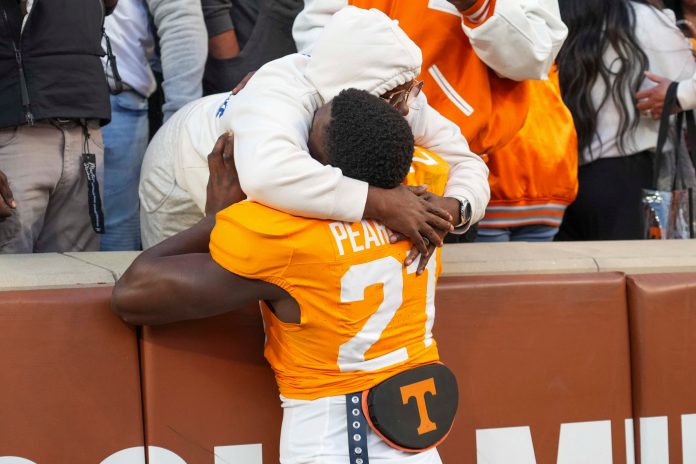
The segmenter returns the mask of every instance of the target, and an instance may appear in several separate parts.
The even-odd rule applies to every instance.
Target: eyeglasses
[[[688,38],[696,38],[696,28],[691,21],[684,19],[680,19],[682,20],[677,20],[676,24],[683,34]]]
[[[407,107],[411,100],[416,98],[419,94],[425,82],[413,79],[408,87],[397,90],[393,90],[384,94],[380,97],[393,107],[399,109],[405,106]]]

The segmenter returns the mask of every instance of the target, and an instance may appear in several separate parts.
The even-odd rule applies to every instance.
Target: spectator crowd
[[[696,104],[696,0],[350,0],[0,0],[0,253],[140,250],[197,224],[206,214],[206,189],[210,172],[207,158],[219,136],[228,132],[234,140],[235,173],[247,198],[299,216],[348,221],[375,219],[413,242],[416,251],[424,255],[443,242],[476,242],[646,239],[640,200],[644,189],[654,188],[656,149],[663,115],[684,113],[691,122]],[[343,176],[342,171],[308,155],[322,151],[319,132],[339,130],[323,122],[322,107],[347,88],[364,90],[394,106],[408,121],[416,146],[416,159],[428,164],[430,152],[449,164],[449,177],[441,196],[407,188],[381,188]],[[369,28],[371,17],[386,15],[395,21],[391,33]],[[361,130],[365,137],[386,138],[376,130]],[[666,147],[679,145],[679,130]],[[359,143],[327,151],[359,149]],[[667,97],[676,87],[676,101]]]

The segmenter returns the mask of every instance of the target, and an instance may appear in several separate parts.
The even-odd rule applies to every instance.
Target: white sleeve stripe
[[[482,6],[479,10],[472,14],[467,16],[469,20],[477,24],[483,22],[488,15],[489,10],[490,6],[490,0],[486,0]]]
[[[474,112],[474,108],[461,96],[447,80],[437,66],[438,65],[433,65],[428,70],[430,74],[449,100],[461,111],[467,116],[471,116]]]

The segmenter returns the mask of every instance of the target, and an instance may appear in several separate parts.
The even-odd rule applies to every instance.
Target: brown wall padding
[[[696,274],[660,274],[632,276],[628,278],[628,293],[630,308],[630,321],[632,349],[634,406],[636,417],[668,416],[669,462],[676,464],[682,464],[682,442],[688,439],[681,434],[681,414],[696,414]]]
[[[623,420],[631,416],[630,365],[624,276],[617,274],[593,274],[579,276],[499,277],[444,279],[439,286],[435,332],[443,358],[460,380],[461,406],[453,433],[440,448],[445,463],[476,463],[476,429],[531,425],[538,463],[556,463],[560,423],[612,419],[615,463],[625,462]],[[263,443],[264,463],[276,462],[281,413],[271,371],[262,358],[263,334],[257,308],[209,320],[145,329],[143,343],[144,383],[148,443],[170,449],[190,463],[211,463],[214,445]]]
[[[606,420],[612,419],[613,463],[626,463],[623,420],[632,416],[628,330],[624,276],[619,274],[590,274],[534,277],[483,277],[443,279],[438,287],[436,320],[434,334],[440,348],[441,358],[456,372],[460,387],[460,407],[452,434],[440,448],[444,463],[476,464],[476,429],[531,426],[537,464],[555,464],[561,423]],[[486,456],[479,456],[479,462],[487,462]]]
[[[281,415],[280,401],[272,372],[263,356],[264,337],[261,316],[258,305],[210,319],[147,328],[143,330],[142,350],[147,444],[170,449],[190,464],[213,464],[213,446],[263,443],[263,463],[277,463]]]
[[[264,464],[277,464],[281,411],[272,372],[263,358],[263,330],[258,308],[251,307],[216,318],[142,329],[141,362],[144,415],[143,420],[135,331],[119,321],[108,309],[110,288],[0,292],[0,362],[3,367],[0,406],[0,456],[18,455],[42,464],[97,464],[116,451],[143,444],[143,427],[147,444],[172,450],[189,464],[214,464],[213,447],[262,443]],[[620,274],[581,275],[445,278],[438,287],[435,333],[443,360],[454,370],[460,382],[460,408],[452,434],[440,448],[444,463],[455,464],[486,462],[486,456],[476,455],[476,430],[530,425],[537,464],[555,464],[561,423],[612,420],[613,463],[625,464],[624,419],[632,417],[631,376],[625,277]],[[694,319],[683,312],[695,298],[687,284],[663,288],[664,281],[643,277],[631,279],[632,319],[635,379],[641,386],[636,402],[640,415],[686,413],[696,395],[693,362],[696,356]]]
[[[79,289],[0,292],[0,391],[0,456],[20,456],[40,464],[97,464],[119,450],[143,445],[143,430],[136,331],[122,323],[109,309],[111,288],[83,288]]]

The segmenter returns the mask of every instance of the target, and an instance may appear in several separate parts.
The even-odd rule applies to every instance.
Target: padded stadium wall
[[[551,244],[447,245],[436,301],[437,313],[434,331],[443,361],[451,367],[459,380],[460,406],[452,433],[439,450],[445,464],[696,463],[696,241]],[[219,317],[158,327],[135,328],[125,324],[109,311],[111,286],[137,254],[133,253],[74,253],[0,256],[0,464],[146,464],[146,456],[151,464],[277,464],[281,408],[272,372],[262,356],[264,337],[258,308],[252,306]]]

